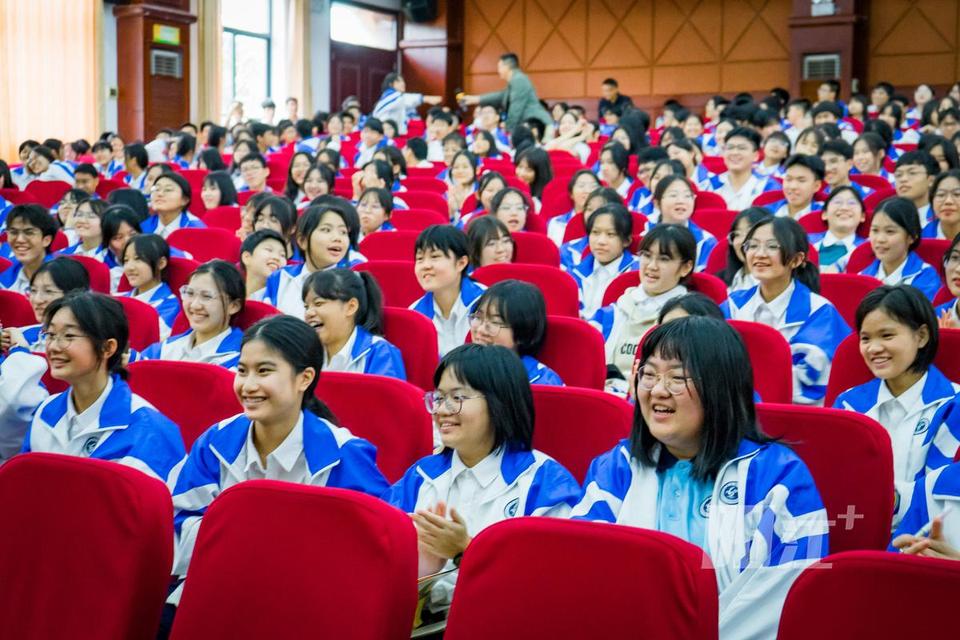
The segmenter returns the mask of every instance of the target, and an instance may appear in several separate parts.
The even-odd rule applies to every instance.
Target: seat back
[[[111,286],[111,276],[109,268],[101,261],[90,256],[68,255],[67,258],[77,261],[84,267],[88,274],[90,281],[90,287],[92,291],[106,294],[110,294]]]
[[[829,637],[856,640],[902,637],[936,637],[950,634],[948,628],[956,628],[951,623],[951,613],[956,605],[957,586],[960,582],[960,564],[956,561],[872,551],[858,551],[826,556],[821,562],[804,570],[791,587],[784,605],[777,635],[778,640],[803,640],[824,635],[825,623],[829,625]],[[917,615],[904,615],[903,596],[908,596],[911,602],[922,603],[922,612]]]
[[[398,230],[405,231],[410,231],[418,233],[429,226],[437,224],[443,225],[449,223],[449,218],[432,210],[426,209],[409,209],[407,210],[394,210],[391,216],[391,222]],[[404,259],[411,259],[409,256]]]
[[[556,372],[566,385],[603,390],[606,374],[604,343],[602,334],[595,328],[581,319],[564,316],[550,315],[547,319],[546,338],[537,358]]]
[[[723,197],[718,194],[708,191],[700,191],[696,195],[694,208],[695,210],[704,209],[726,209],[727,205]]]
[[[0,583],[6,586],[0,605],[4,636],[24,640],[56,638],[155,638],[173,559],[173,530],[171,494],[163,483],[132,467],[95,459],[39,453],[16,456],[0,469],[0,499],[8,526],[0,528],[0,543],[6,551],[0,555]],[[55,602],[55,615],[50,607]]]
[[[196,439],[212,425],[239,413],[242,409],[233,391],[234,374],[227,369],[217,365],[202,363],[155,360],[135,362],[129,366],[129,383],[132,390],[152,404],[158,410],[179,426],[185,446],[189,450]]]
[[[531,283],[541,290],[545,299],[547,314],[552,315],[561,315],[579,318],[579,302],[577,285],[571,276],[559,269],[538,264],[491,264],[474,270],[473,278],[477,281],[489,286],[505,279],[515,279]]]
[[[0,289],[0,326],[5,327],[23,327],[33,325],[37,323],[36,317],[32,306],[27,296],[12,290]]]
[[[405,308],[393,307],[383,307],[384,337],[401,351],[408,381],[425,391],[433,389],[433,376],[439,361],[437,332],[431,320],[420,313]]]
[[[72,188],[69,183],[61,181],[54,181],[34,180],[25,187],[24,191],[31,194],[43,206],[49,208],[58,202],[68,190]]]
[[[548,218],[565,213],[573,207],[573,202],[569,195],[568,186],[569,178],[561,178],[555,177],[545,185],[542,197],[542,204],[540,213],[544,218]]]
[[[792,402],[793,390],[792,355],[789,344],[778,330],[766,325],[748,321],[729,320],[728,322],[738,331],[746,346],[753,370],[754,387],[763,401],[788,404]]]
[[[951,244],[953,240],[930,238],[923,238],[916,250],[917,255],[925,262],[936,269],[942,280],[944,276],[944,266],[943,262],[944,256]]]
[[[206,228],[185,228],[174,230],[167,239],[169,245],[180,249],[192,255],[194,259],[201,263],[215,259],[221,259],[233,263],[239,263],[241,242],[233,231],[215,227]]]
[[[409,467],[421,458],[431,454],[433,442],[433,424],[425,406],[422,389],[411,384],[394,378],[368,374],[336,372],[322,372],[316,391],[317,397],[324,401],[337,417],[340,425],[349,429],[354,435],[367,439],[377,447],[377,464],[389,482],[396,482]]]
[[[127,319],[129,330],[129,346],[137,351],[141,351],[160,340],[159,333],[159,317],[155,308],[148,303],[128,296],[118,296],[114,298],[120,303],[124,310],[124,314]]]
[[[856,310],[862,300],[868,293],[882,284],[878,279],[868,276],[851,273],[832,274],[826,273],[820,275],[821,295],[832,303],[850,327],[855,327]]]
[[[406,187],[408,191],[419,191],[435,193],[442,195],[447,193],[448,186],[445,182],[434,177],[406,177],[401,181],[402,185]]]
[[[645,529],[550,518],[513,518],[494,524],[477,534],[464,555],[444,637],[448,640],[474,640],[496,638],[664,638],[705,640],[718,638],[718,601],[716,576],[709,559],[701,549],[676,537]],[[603,594],[585,606],[584,596],[603,584]],[[518,557],[531,570],[517,571]]]
[[[781,200],[785,197],[782,190],[773,190],[764,192],[757,196],[752,202],[752,206],[765,206]]]
[[[724,269],[727,265],[729,244],[726,237],[717,237],[718,243],[708,256],[706,266],[703,272],[715,275]]]
[[[413,261],[415,256],[415,245],[419,232],[415,231],[398,230],[394,232],[377,232],[363,238],[359,244],[359,250],[369,261],[384,260],[394,260]]]
[[[875,190],[892,189],[891,185],[889,181],[881,176],[872,174],[850,174],[850,180],[854,183],[859,184]]]
[[[892,451],[889,437],[884,428],[873,420],[858,413],[833,409],[792,405],[761,403],[757,405],[758,419],[764,433],[780,439],[798,454],[810,470],[831,522],[829,537],[829,550],[833,552],[863,549],[884,550],[889,542],[894,496]]]
[[[304,630],[322,630],[321,636],[365,640],[401,640],[409,637],[417,600],[416,583],[417,563],[416,534],[409,516],[375,498],[352,491],[264,480],[241,483],[229,488],[213,502],[204,516],[171,637],[175,639],[214,638],[293,638],[313,634]]]
[[[869,212],[873,212],[878,205],[884,200],[896,196],[897,194],[896,190],[893,187],[889,188],[879,189],[867,196],[864,200],[865,209]]]
[[[427,191],[406,191],[395,195],[401,200],[410,208],[425,209],[432,210],[442,215],[446,215],[449,220],[449,215],[447,201],[441,194]]]
[[[237,206],[220,206],[207,210],[203,217],[203,222],[210,228],[217,228],[235,232],[241,226],[241,207]]]
[[[732,223],[739,211],[723,208],[713,209],[703,208],[694,211],[691,219],[698,226],[715,236],[718,240],[727,236],[731,229]]]
[[[519,231],[511,234],[515,244],[514,262],[528,264],[541,264],[553,267],[560,268],[560,257],[558,247],[545,235],[528,231]]]
[[[415,274],[412,258],[403,260],[375,260],[355,265],[351,268],[356,271],[366,271],[371,273],[377,281],[383,295],[385,306],[406,308],[425,294],[420,286]]]

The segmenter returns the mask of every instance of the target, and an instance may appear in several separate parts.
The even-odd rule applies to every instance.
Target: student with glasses
[[[865,207],[859,192],[851,186],[845,185],[833,189],[819,214],[827,226],[827,231],[808,234],[809,243],[818,251],[820,269],[822,273],[840,273],[844,271],[850,256],[857,247],[867,241],[857,234],[858,227],[866,218]]]
[[[946,281],[946,285],[953,299],[937,307],[936,312],[940,328],[960,328],[960,234],[956,234],[953,239],[949,248],[945,253],[943,260]]]
[[[896,164],[894,175],[896,186],[897,195],[912,201],[917,210],[918,224],[922,227],[934,219],[934,213],[931,206],[930,198],[933,181],[940,171],[938,164],[928,152],[917,150],[907,152],[901,155]]]
[[[535,415],[533,397],[525,368],[515,353],[505,347],[470,344],[462,345],[445,355],[434,374],[435,390],[426,394],[425,400],[443,447],[441,452],[417,461],[383,497],[387,502],[411,514],[417,530],[420,553],[420,576],[456,568],[472,537],[485,528],[504,519],[523,516],[566,517],[580,494],[579,486],[569,472],[552,458],[532,448]],[[450,603],[457,574],[441,578],[433,587],[425,608],[433,614],[443,614]]]
[[[57,253],[57,255],[70,255],[91,257],[104,262],[106,251],[103,246],[102,237],[102,220],[108,205],[107,201],[91,198],[79,203],[72,216],[73,226],[77,239],[76,243]]]
[[[150,189],[150,205],[154,214],[142,222],[141,227],[143,233],[155,233],[166,239],[174,230],[184,228],[205,228],[206,226],[201,220],[187,211],[191,201],[191,188],[187,180],[178,174],[171,172],[161,174],[154,182]]]
[[[930,199],[935,219],[927,223],[921,231],[921,238],[951,239],[960,234],[960,169],[951,169],[940,174],[934,181],[930,193]]]
[[[738,213],[731,224],[730,231],[727,235],[727,262],[723,269],[716,274],[727,284],[728,292],[744,289],[749,289],[757,284],[746,265],[743,250],[744,239],[751,228],[762,220],[773,218],[772,212],[763,207],[751,207]]]
[[[0,288],[22,293],[26,293],[30,285],[30,281],[42,264],[51,259],[50,246],[57,232],[57,222],[42,206],[34,204],[15,205],[8,214],[6,232],[7,236],[6,243],[10,251],[8,255],[13,259],[13,264],[0,273]]]
[[[6,351],[15,346],[22,346],[35,353],[45,351],[45,344],[41,336],[44,314],[50,304],[72,291],[88,291],[90,287],[89,276],[84,266],[77,261],[67,258],[56,258],[43,264],[33,276],[27,294],[35,315],[37,324],[21,327],[0,327],[0,351]]]

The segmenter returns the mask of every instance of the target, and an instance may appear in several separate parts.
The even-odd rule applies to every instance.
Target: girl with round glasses
[[[866,239],[856,234],[859,226],[866,218],[864,203],[859,193],[854,187],[847,185],[833,189],[826,201],[820,214],[827,227],[827,232],[808,234],[809,242],[817,249],[821,273],[839,273],[845,271],[847,262],[856,247],[864,243]]]
[[[723,269],[717,274],[727,285],[728,292],[755,287],[757,283],[746,266],[743,250],[744,239],[752,226],[763,220],[773,218],[772,212],[763,207],[750,207],[737,214],[731,224],[730,231],[727,235],[727,262]]]
[[[49,305],[72,291],[88,291],[90,287],[89,276],[84,266],[77,261],[67,258],[56,258],[48,262],[44,262],[31,278],[29,290],[27,294],[35,315],[37,324],[21,327],[0,327],[0,351],[6,351],[16,346],[23,347],[34,353],[44,352],[46,346],[41,334],[45,312]]]
[[[924,226],[921,233],[921,238],[951,239],[960,234],[960,169],[953,169],[939,174],[932,185],[930,192],[930,199],[935,218]]]
[[[940,328],[960,328],[960,233],[958,233],[945,253],[943,261],[945,273],[946,286],[953,299],[940,305],[935,309]]]

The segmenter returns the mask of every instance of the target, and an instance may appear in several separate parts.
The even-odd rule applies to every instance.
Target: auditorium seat
[[[835,274],[825,273],[820,275],[821,295],[832,303],[840,314],[851,328],[856,326],[855,320],[856,310],[862,300],[868,293],[882,284],[879,280],[870,276],[850,273],[843,273]]]
[[[511,234],[515,246],[513,262],[527,264],[540,264],[552,267],[559,268],[560,264],[560,255],[557,246],[545,234],[528,231],[519,231]]]
[[[567,242],[587,236],[584,219],[582,215],[578,215],[571,218],[564,231],[563,242]],[[631,212],[632,220],[632,235],[635,236],[641,235],[649,222],[646,216],[637,212]]]
[[[405,210],[395,209],[391,216],[390,221],[397,230],[418,232],[418,233],[429,226],[437,224],[443,225],[449,223],[449,218],[433,210],[427,209],[409,209]],[[405,259],[409,259],[408,255]]]
[[[385,306],[383,310],[384,338],[398,348],[401,352],[408,381],[425,391],[434,389],[433,376],[439,361],[437,332],[431,320],[422,314],[405,308]]]
[[[130,348],[140,351],[159,341],[159,317],[155,308],[148,303],[129,296],[118,296],[114,298],[120,303],[127,319],[129,330],[129,344]]]
[[[395,197],[403,201],[409,208],[426,209],[432,210],[442,215],[446,215],[449,220],[449,213],[446,199],[438,193],[421,191],[406,191],[395,194]]]
[[[0,327],[24,327],[33,325],[38,323],[32,306],[27,296],[12,290],[0,289]]]
[[[58,203],[65,193],[73,187],[68,182],[58,181],[32,180],[26,187],[24,191],[35,197],[39,203],[45,207],[49,208]]]
[[[728,320],[744,340],[752,366],[754,388],[764,402],[770,402],[788,404],[792,402],[793,390],[792,355],[789,344],[780,332],[770,326],[750,321]]]
[[[365,237],[360,241],[358,249],[369,261],[394,260],[413,261],[415,257],[415,245],[419,232],[410,230],[409,231],[399,230],[394,232],[376,232]]]
[[[356,271],[366,271],[371,273],[377,281],[383,295],[385,305],[406,308],[425,294],[420,286],[414,271],[414,263],[412,257],[402,260],[378,260],[357,264],[351,268]]]
[[[606,368],[603,335],[588,323],[578,318],[554,315],[548,315],[547,319],[546,338],[536,358],[555,371],[566,386],[575,386],[603,390],[606,376]]]
[[[438,194],[442,196],[446,194],[449,186],[443,181],[434,177],[406,177],[401,180],[401,185],[406,187],[406,191],[400,192],[397,195],[402,199],[405,194],[411,191],[418,191],[434,193]]]
[[[707,209],[727,209],[726,201],[718,194],[708,191],[698,191],[695,198],[694,210]]]
[[[183,228],[173,231],[167,239],[170,246],[178,248],[192,255],[194,259],[201,263],[215,259],[221,259],[233,263],[239,263],[241,242],[234,232],[224,229],[213,227],[207,228]]]
[[[167,283],[171,290],[179,299],[180,295],[179,291],[182,286],[188,283],[191,275],[200,265],[198,261],[187,258],[175,257],[170,257],[167,272]],[[131,287],[125,275],[122,275],[118,287],[119,292],[131,291]]]
[[[699,292],[711,299],[719,305],[727,298],[726,285],[718,277],[705,273],[692,273],[686,287],[690,292]],[[601,305],[604,306],[615,303],[626,290],[632,287],[640,286],[640,276],[637,271],[620,274],[609,283],[604,293]]]
[[[209,228],[219,228],[234,232],[241,226],[241,207],[237,206],[220,206],[207,210],[202,217],[204,223]]]
[[[718,241],[722,238],[726,238],[731,228],[733,221],[740,211],[730,210],[724,207],[715,209],[707,208],[699,209],[694,211],[691,218],[692,222],[716,237]]]
[[[68,255],[67,258],[80,263],[87,272],[89,277],[91,290],[95,292],[106,294],[110,294],[111,290],[111,277],[110,270],[105,263],[95,258],[89,256],[75,255]]]
[[[488,265],[477,269],[473,272],[473,279],[488,286],[505,279],[515,279],[531,283],[539,288],[543,294],[548,315],[579,317],[579,304],[577,284],[570,275],[556,268],[538,264],[501,264]]]

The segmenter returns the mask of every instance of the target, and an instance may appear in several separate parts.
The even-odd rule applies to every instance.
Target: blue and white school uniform
[[[42,337],[43,332],[43,328],[42,324],[35,324],[19,328],[24,339],[29,345],[28,350],[33,353],[45,353],[46,349],[46,344]]]
[[[16,261],[15,257],[11,257],[12,263],[10,267],[0,273],[0,289],[4,289],[18,292],[27,295],[30,284],[30,280],[23,268],[22,263]],[[53,259],[52,254],[46,254],[42,262],[47,262]]]
[[[143,171],[139,177],[135,177],[131,174],[127,174],[123,179],[125,184],[130,188],[138,190],[145,193],[147,189],[146,184],[147,172]]]
[[[606,265],[599,264],[592,253],[584,257],[581,262],[568,272],[575,280],[578,288],[580,305],[580,318],[587,319],[593,317],[601,306],[604,293],[607,287],[617,276],[630,271],[637,271],[639,267],[639,262],[635,256],[625,251],[621,257],[612,261]]]
[[[748,179],[739,189],[735,190],[730,181],[729,171],[717,176],[716,184],[712,185],[710,190],[719,195],[726,201],[728,209],[739,211],[751,207],[754,199],[765,192],[781,188],[774,180],[754,169]]]
[[[323,371],[332,371],[373,374],[406,380],[405,368],[400,350],[384,338],[372,334],[362,326],[357,325],[344,347],[332,357],[324,350]]]
[[[303,281],[313,272],[307,269],[306,262],[295,264],[290,264],[274,272],[267,278],[263,300],[279,309],[284,313],[302,319],[304,318],[304,308],[302,294]],[[322,269],[329,270],[340,268],[348,269],[356,265],[367,261],[365,257],[357,251],[349,249],[344,257],[338,262]]]
[[[399,135],[407,135],[407,124],[410,117],[410,112],[415,110],[423,101],[423,94],[400,92],[389,86],[381,95],[371,112],[372,116],[382,121],[393,120],[397,125]]]
[[[627,197],[633,184],[633,180],[628,177],[627,176],[615,190],[622,200],[626,200]]]
[[[165,282],[161,283],[148,291],[141,292],[133,290],[119,294],[126,297],[130,297],[149,304],[157,311],[159,318],[159,336],[161,341],[165,340],[170,336],[173,325],[182,307],[179,299]]]
[[[759,284],[753,276],[742,267],[734,274],[730,284],[727,287],[728,294],[735,291],[753,288]]]
[[[876,278],[887,285],[896,285],[901,284],[910,285],[921,291],[931,302],[942,285],[942,283],[936,269],[925,263],[915,252],[910,251],[902,264],[890,274],[886,274],[880,261],[876,259],[859,273]]]
[[[192,169],[191,162],[185,159],[179,155],[175,155],[173,159],[170,160],[170,164],[174,165],[181,169],[186,170]]]
[[[219,365],[232,370],[236,369],[239,358],[243,331],[236,327],[228,327],[223,332],[199,345],[194,345],[195,334],[192,329],[180,334],[174,335],[160,342],[155,343],[139,353],[131,349],[130,356],[131,362],[138,360],[162,360],[195,362]]]
[[[699,272],[705,270],[709,256],[718,243],[715,237],[710,233],[700,227],[690,219],[684,226],[691,232],[694,237],[696,242],[697,252],[695,267],[695,271]],[[660,213],[657,212],[647,217],[649,221],[646,227],[645,232],[652,230],[656,225],[660,223]]]
[[[594,460],[587,474],[582,498],[572,511],[573,518],[600,521],[658,530],[667,520],[695,535],[689,541],[703,547],[715,568],[719,591],[719,625],[721,638],[774,638],[776,633],[780,612],[788,590],[801,571],[828,553],[828,526],[826,512],[810,472],[800,458],[786,446],[774,443],[760,444],[746,440],[741,441],[737,455],[722,466],[706,497],[696,503],[692,501],[703,493],[688,481],[671,484],[665,469],[658,469],[663,450],[659,447],[652,452],[659,465],[645,466],[631,456],[629,440],[624,440]]]
[[[930,366],[922,378],[899,396],[894,397],[883,380],[875,379],[847,390],[837,397],[834,407],[861,413],[877,421],[887,430],[892,443],[895,490],[897,497],[893,522],[894,528],[909,508],[914,489],[914,482],[928,469],[927,458],[932,444],[937,454],[932,457],[936,460],[952,459],[959,443],[947,428],[937,427],[940,433],[931,433],[932,421],[939,408],[955,397],[960,390],[960,386],[951,382],[934,366]]]
[[[24,189],[25,185],[29,183],[30,179],[25,165],[21,165],[20,167],[10,168],[11,180],[20,190]]]
[[[132,392],[128,384],[117,375],[112,375],[97,401],[78,414],[71,399],[71,389],[50,397],[37,409],[23,442],[23,452],[47,452],[119,462],[172,485],[185,458],[185,447],[178,427],[145,400]]]
[[[376,152],[388,145],[387,138],[382,138],[376,145],[369,147],[362,144],[358,146],[357,151],[353,158],[353,162],[352,166],[356,168],[360,168],[364,165],[372,160]]]
[[[94,248],[86,251],[83,247],[82,242],[78,242],[56,253],[57,256],[81,256],[94,258],[102,262],[107,251],[107,248],[97,244]]]
[[[441,310],[434,297],[433,292],[427,292],[419,299],[410,305],[409,309],[416,311],[432,321],[437,331],[439,353],[441,357],[450,351],[464,343],[470,329],[469,315],[486,287],[465,276],[461,282],[460,293],[452,308],[448,317],[444,318]]]
[[[161,223],[159,215],[155,214],[149,217],[141,223],[141,231],[146,234],[153,233],[166,238],[174,231],[183,228],[206,228],[206,225],[198,218],[187,211],[183,211],[171,220],[171,222],[165,225]]]
[[[754,172],[765,177],[776,180],[781,180],[785,174],[785,169],[783,164],[776,164],[772,166],[765,166],[762,161],[759,161],[753,165]]]
[[[109,179],[111,179],[118,173],[125,170],[124,163],[114,157],[105,166],[95,162],[94,165],[102,177]]]
[[[925,226],[936,219],[936,217],[931,205],[929,203],[918,208],[918,217],[921,228]]]
[[[431,508],[441,501],[453,508],[463,517],[469,535],[474,536],[487,527],[509,518],[527,516],[567,517],[580,494],[578,483],[564,467],[540,451],[521,451],[500,447],[471,468],[466,467],[455,450],[448,448],[439,453],[419,460],[383,496],[384,500],[407,513]],[[434,610],[445,608],[450,603],[457,575],[453,573],[439,580],[432,589],[428,606]],[[443,570],[454,569],[453,562],[449,560]]]
[[[41,378],[47,370],[47,363],[44,357],[31,353],[32,349],[17,346],[10,349],[6,358],[0,358],[0,464],[16,455],[22,448],[25,435],[32,421],[37,408],[48,398],[48,392],[41,382]]]
[[[866,242],[866,239],[853,234],[841,239],[836,237],[830,230],[824,232],[808,234],[808,240],[818,252],[820,268],[834,266],[838,272],[844,272],[848,261],[855,248]]]
[[[0,232],[5,231],[6,227],[6,219],[9,212],[12,208],[13,204],[7,201],[2,197],[0,197]]]
[[[28,173],[24,167],[20,167],[21,171],[15,169],[10,171],[12,180],[21,190],[25,190],[26,186],[30,183],[36,180],[41,181],[62,181],[74,186],[75,182],[74,171],[70,164],[66,162],[57,160],[51,163],[46,171],[41,174],[36,174]]]
[[[530,355],[525,355],[520,357],[527,373],[529,383],[552,386],[565,386],[559,375],[549,367]]]
[[[893,174],[883,167],[881,167],[879,171],[875,174],[869,174],[872,175],[876,175],[882,178],[888,182],[893,188],[895,185],[895,179]],[[850,170],[850,175],[854,175],[863,174],[855,167]]]
[[[911,500],[911,506],[902,519],[899,527],[893,535],[893,539],[902,534],[914,535],[936,517],[942,515],[946,510],[951,509],[943,518],[943,527],[942,532],[944,541],[955,549],[960,549],[960,462],[955,462],[949,465],[929,472],[915,483],[915,492]],[[889,551],[898,551],[890,545]]]
[[[764,302],[759,287],[732,292],[721,308],[725,316],[730,319],[759,322],[777,329],[789,343],[793,362],[793,401],[798,404],[821,405],[826,391],[833,355],[842,340],[852,332],[837,310],[828,300],[813,292],[794,278],[787,289],[771,302]]]
[[[653,194],[646,186],[642,186],[635,190],[632,196],[628,207],[631,211],[635,211],[648,214],[653,201]]]
[[[575,209],[572,209],[566,213],[550,218],[547,225],[547,235],[558,247],[562,246],[565,233],[567,227],[573,218],[578,215],[583,215],[577,213]]]
[[[580,238],[563,243],[560,247],[560,265],[562,269],[568,272],[578,265],[583,260],[585,251],[589,246],[589,237],[585,236]]]
[[[943,229],[942,224],[939,220],[935,219],[922,226],[921,238],[945,239],[952,240],[953,238],[947,236]]]
[[[763,206],[773,212],[776,217],[792,217],[797,220],[811,213],[821,213],[823,206],[822,202],[813,201],[806,207],[802,209],[795,215],[791,216],[786,198],[774,202]]]

